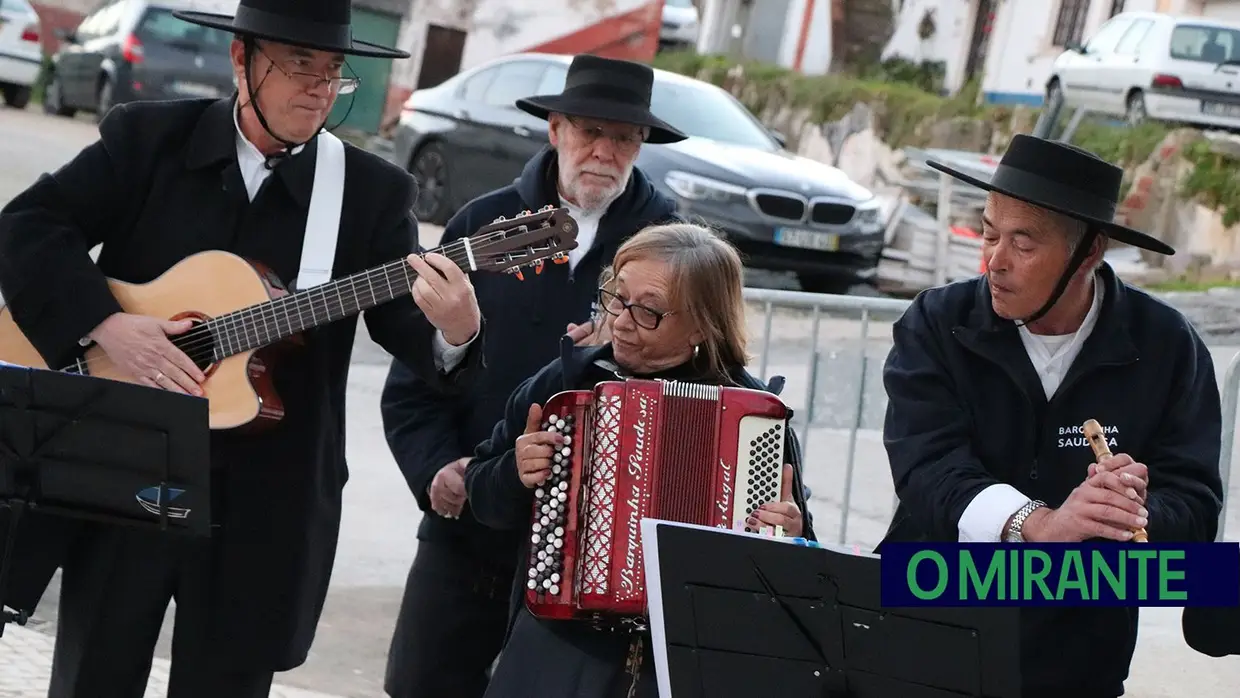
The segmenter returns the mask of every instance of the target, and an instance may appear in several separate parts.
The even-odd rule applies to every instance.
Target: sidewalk
[[[0,639],[0,698],[46,698],[54,646],[54,637],[14,625],[9,625]],[[169,661],[155,657],[145,698],[165,698],[167,691]],[[342,698],[337,696],[284,686],[274,685],[269,698]]]

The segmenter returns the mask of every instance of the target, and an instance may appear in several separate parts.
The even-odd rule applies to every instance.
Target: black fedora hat
[[[409,53],[354,39],[351,30],[351,0],[241,0],[235,15],[230,15],[193,11],[175,11],[174,16],[191,23],[224,30],[261,39],[314,49],[365,57],[388,58],[409,58]]]
[[[1072,145],[1028,135],[1020,134],[1014,137],[990,181],[984,181],[934,161],[926,162],[929,167],[985,190],[1002,194],[1091,224],[1112,239],[1161,254],[1175,255],[1174,248],[1148,235],[1114,222],[1122,185],[1123,170],[1088,151]]]
[[[630,61],[583,54],[574,57],[567,72],[565,86],[560,95],[544,95],[518,99],[515,106],[530,114],[545,120],[552,111],[575,116],[628,123],[650,128],[646,141],[653,144],[673,143],[686,139],[686,135],[654,115],[650,110],[654,73],[650,66]]]

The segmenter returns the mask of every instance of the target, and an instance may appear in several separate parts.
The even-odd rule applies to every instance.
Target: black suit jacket
[[[56,172],[43,176],[0,211],[0,287],[16,322],[52,367],[66,365],[79,350],[78,340],[120,307],[107,288],[105,276],[132,283],[148,283],[189,255],[215,248],[264,263],[287,285],[297,274],[315,166],[316,143],[278,166],[250,203],[237,163],[232,99],[127,104],[113,109],[100,125],[100,139]],[[212,540],[213,594],[220,606],[212,632],[220,652],[242,666],[284,671],[304,662],[325,597],[338,535],[342,490],[348,476],[345,454],[345,391],[357,321],[355,317],[304,332],[304,346],[285,354],[272,375],[287,412],[278,427],[259,436],[231,431],[213,432],[211,446],[218,529]],[[413,177],[378,157],[346,144],[346,180],[334,276],[339,277],[401,258],[417,249],[417,224],[409,212],[418,192]],[[365,312],[370,336],[440,391],[459,391],[481,369],[481,341],[475,341],[459,369],[446,377],[435,369],[430,348],[434,329],[408,297]],[[18,564],[15,590],[27,596],[9,600],[28,606],[64,543],[64,534],[39,543],[44,564]],[[97,267],[87,251],[103,243]]]

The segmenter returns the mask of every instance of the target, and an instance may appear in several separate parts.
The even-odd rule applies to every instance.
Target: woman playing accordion
[[[593,345],[574,346],[566,336],[561,356],[522,384],[509,399],[505,420],[497,425],[490,439],[479,446],[464,475],[471,507],[478,520],[493,528],[530,530],[519,576],[514,587],[514,612],[507,641],[486,693],[487,698],[566,696],[585,698],[657,696],[649,634],[641,623],[615,624],[539,617],[530,611],[531,599],[549,594],[568,597],[569,569],[561,556],[573,543],[565,532],[569,512],[576,512],[568,483],[585,490],[585,478],[569,477],[573,451],[584,446],[582,421],[564,413],[543,414],[549,399],[573,390],[584,401],[611,387],[663,385],[663,405],[694,397],[711,409],[704,397],[730,395],[736,406],[771,402],[768,388],[744,369],[747,362],[741,261],[736,251],[708,229],[686,223],[651,227],[630,238],[617,252],[612,269],[599,292],[600,317]],[[755,417],[752,421],[739,420],[743,434],[718,437],[746,467],[764,459],[774,464],[775,489],[761,494],[753,489],[761,474],[756,466],[733,478],[740,521],[731,522],[748,530],[814,538],[805,503],[799,449],[794,434],[779,420]],[[694,435],[669,429],[666,418],[657,438],[678,454],[666,460],[700,463],[707,459],[684,450]],[[707,422],[723,432],[727,415]],[[716,443],[693,448],[727,450]],[[682,412],[671,423],[688,423]],[[691,491],[696,483],[687,482],[678,489]],[[754,423],[762,424],[763,433],[754,433]],[[746,477],[750,506],[745,506]]]

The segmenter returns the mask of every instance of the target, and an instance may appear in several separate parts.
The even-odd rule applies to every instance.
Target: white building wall
[[[974,20],[978,5],[978,0],[907,0],[896,20],[895,31],[882,53],[882,60],[897,57],[916,63],[925,61],[945,63],[944,87],[953,94],[962,87]],[[923,40],[918,33],[918,28],[927,10],[933,11],[936,31],[929,39]]]
[[[1049,78],[1051,65],[1064,48],[1051,45],[1053,39],[1060,3],[1052,0],[1003,0],[997,7],[993,32],[986,56],[982,85],[983,101],[993,104],[1022,104],[1037,106],[1044,101],[1046,83]],[[1112,0],[1093,0],[1087,14],[1082,40],[1087,40],[1109,16]]]
[[[831,27],[831,0],[813,0],[810,23],[801,57],[800,70],[805,75],[821,75],[828,72],[832,56]],[[793,0],[788,5],[784,36],[781,43],[778,64],[791,70],[796,67],[796,59],[808,0]]]
[[[621,16],[645,8],[647,12],[627,24],[658,22],[662,2],[647,0],[414,0],[410,18],[402,27],[399,46],[411,54],[411,58],[397,61],[393,71],[393,85],[410,89],[416,84],[427,28],[431,24],[462,29],[467,32],[460,68],[464,70],[495,58],[527,50],[608,21],[617,27],[623,23]]]
[[[1240,0],[1214,0],[1206,3],[1202,9],[1202,15],[1209,18],[1225,21],[1231,21],[1240,22]]]

